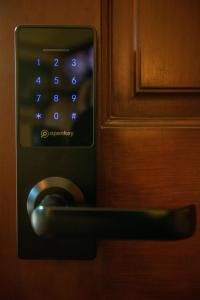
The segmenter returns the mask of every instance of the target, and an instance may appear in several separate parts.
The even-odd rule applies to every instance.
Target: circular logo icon
[[[45,129],[41,131],[41,138],[44,139],[48,138],[49,134],[49,131]]]

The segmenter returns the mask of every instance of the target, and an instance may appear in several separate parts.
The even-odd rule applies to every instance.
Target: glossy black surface
[[[82,32],[92,37],[94,48],[94,79],[95,77],[95,30],[87,27],[35,25],[24,25],[18,27],[15,32],[15,47],[16,53],[15,57],[16,71],[16,126],[17,174],[17,231],[18,257],[25,259],[85,259],[94,258],[96,253],[96,242],[85,238],[59,239],[49,240],[39,237],[34,233],[27,210],[27,200],[30,192],[37,183],[51,177],[61,177],[70,180],[79,187],[84,194],[86,205],[91,206],[95,206],[96,198],[96,156],[95,133],[91,144],[84,142],[81,147],[76,143],[70,145],[69,138],[66,138],[64,145],[62,138],[58,136],[49,138],[41,143],[38,142],[39,136],[30,134],[33,131],[29,125],[30,120],[30,116],[34,110],[34,106],[25,105],[25,99],[33,96],[33,90],[30,85],[24,87],[24,97],[21,98],[20,89],[19,73],[21,69],[19,66],[19,35],[23,30],[27,30],[27,36],[31,32],[57,32],[56,39],[62,43],[64,35],[61,32]],[[21,112],[20,107],[24,107],[29,107],[31,112],[26,117],[27,127],[20,128]],[[48,48],[55,43],[54,39],[50,40],[49,35],[46,36],[39,34],[35,37],[40,38],[39,42],[45,42]],[[77,125],[80,132],[76,131],[78,136],[82,136],[81,132],[84,128]],[[95,85],[94,83],[93,100],[95,105]],[[94,123],[91,125],[95,127],[95,112],[94,115]],[[76,39],[76,33],[71,37]]]
[[[88,238],[96,240],[97,239],[123,239],[146,240],[176,240],[188,238],[194,233],[196,225],[196,211],[194,205],[176,209],[151,209],[141,210],[102,208],[86,207],[70,207],[64,204],[61,196],[54,194],[52,194],[45,197],[40,203],[32,212],[30,216],[33,228],[35,232],[38,236],[44,237],[52,239],[59,238]]]
[[[94,61],[94,35],[93,30],[89,28],[63,27],[39,27],[23,26],[18,28],[16,35],[16,52],[17,70],[16,74],[18,78],[17,91],[19,115],[19,124],[20,144],[23,146],[89,146],[93,145],[94,125]]]

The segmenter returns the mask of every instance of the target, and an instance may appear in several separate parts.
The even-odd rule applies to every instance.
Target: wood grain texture
[[[114,48],[110,48],[109,37],[110,12],[107,8],[110,1],[102,1],[102,10],[100,10],[100,1],[83,0],[53,1],[21,1],[9,0],[0,3],[0,124],[1,128],[0,141],[0,188],[1,192],[0,203],[0,299],[9,300],[41,300],[45,299],[74,300],[90,299],[103,300],[166,300],[170,299],[175,300],[198,300],[200,292],[200,281],[199,277],[200,259],[199,201],[200,197],[200,145],[198,128],[183,128],[188,124],[184,117],[192,121],[192,125],[196,127],[200,110],[198,97],[193,95],[175,96],[167,100],[167,96],[148,96],[133,101],[131,90],[132,79],[129,66],[133,60],[130,44],[132,31],[125,31],[132,22],[132,1],[114,1],[113,19],[115,23],[112,29]],[[14,64],[13,31],[16,24],[38,24],[74,24],[91,25],[97,27],[98,43],[98,94],[98,108],[99,113],[97,133],[98,137],[98,205],[104,206],[136,208],[157,207],[177,207],[187,204],[196,203],[198,210],[197,231],[193,237],[187,240],[177,242],[117,241],[100,241],[96,261],[43,261],[19,260],[16,256],[16,227],[15,178],[15,132],[14,109]],[[173,121],[177,126],[179,117],[182,123],[182,128],[167,128],[165,120],[161,124],[162,116],[173,117]],[[153,120],[160,115],[159,127],[147,127],[143,118],[147,117]],[[113,62],[118,62],[118,67],[110,64],[110,50]],[[104,123],[109,117],[111,121],[106,128]],[[112,91],[108,78],[112,74]],[[120,45],[126,45],[122,53]],[[121,81],[118,75],[121,69]],[[137,126],[134,122],[137,118]],[[191,118],[196,116],[197,120]]]
[[[39,300],[46,299],[50,300],[57,299],[61,300],[88,299],[101,299],[102,282],[100,277],[102,263],[100,259],[93,261],[86,262],[58,261],[25,261],[17,259],[16,236],[16,228],[15,169],[15,121],[14,78],[14,29],[16,25],[23,24],[53,24],[90,25],[96,27],[99,36],[100,24],[100,5],[99,1],[95,1],[85,0],[81,1],[61,0],[56,1],[51,0],[45,1],[22,1],[9,0],[0,2],[0,124],[1,128],[0,141],[0,188],[1,192],[0,205],[0,299],[11,300],[26,300],[24,299]]]
[[[158,0],[141,0],[136,1],[138,5],[137,9],[138,21],[138,31],[137,29],[138,40],[137,51],[141,51],[137,57],[141,57],[139,65],[140,71],[138,75],[140,83],[139,90],[146,89],[171,89],[180,90],[189,89],[197,89],[199,92],[200,84],[200,44],[198,41],[199,37],[200,17],[199,19],[200,9],[200,1]]]
[[[175,72],[173,77],[177,84],[179,82],[188,87],[191,85],[190,79],[198,80],[199,77],[198,68],[199,55],[195,56],[194,53],[199,46],[199,39],[196,38],[197,24],[199,20],[196,15],[195,20],[190,20],[194,16],[188,13],[186,21],[187,30],[195,28],[196,31],[190,35],[190,43],[188,37],[182,40],[182,44],[179,47],[179,40],[174,41],[176,31],[179,30],[183,20],[181,13],[179,18],[178,6],[181,5],[182,14],[187,12],[188,5],[190,8],[189,12],[199,9],[199,1],[191,1],[158,1],[120,0],[110,1],[102,0],[102,44],[108,45],[108,47],[102,47],[102,64],[103,76],[101,82],[103,86],[102,93],[104,101],[102,108],[102,117],[104,126],[121,126],[123,122],[127,123],[131,126],[161,126],[200,126],[200,107],[199,94],[187,88],[183,89],[172,89],[170,85],[166,89],[166,85],[159,89],[153,89],[153,83],[150,89],[141,89],[140,74],[142,66],[143,70],[143,77],[150,79],[153,73],[157,72],[154,66],[151,71],[147,65],[152,64],[151,55],[153,56],[154,47],[159,49],[160,57],[157,52],[156,59],[159,61],[166,60],[162,63],[167,67],[168,61],[172,70],[168,73],[171,79],[171,72]],[[195,64],[194,77],[192,77],[186,82],[187,71],[182,72],[182,67],[179,68],[184,59],[186,53],[190,54],[188,61]],[[172,24],[178,28],[170,35],[171,25],[167,25],[167,21],[170,14],[174,16]],[[166,39],[166,43],[172,45],[165,50],[164,47],[159,47],[162,38]],[[157,17],[155,21],[152,16],[160,16],[161,12],[165,17],[158,28],[157,28],[160,17]],[[180,53],[175,53],[185,41],[185,50]],[[140,55],[142,52],[142,57],[146,55],[145,62],[140,65]],[[178,67],[170,65],[179,57]],[[162,31],[166,28],[167,33],[163,38]],[[149,26],[149,17],[155,26]],[[162,78],[155,78],[157,83],[161,82]],[[152,28],[151,37],[149,32]],[[188,71],[191,72],[192,66]],[[183,37],[187,36],[182,33]],[[152,45],[152,49],[148,48]],[[173,87],[177,87],[176,83]]]
[[[200,146],[198,137],[200,129],[148,128],[105,128],[101,133],[101,158],[100,195],[99,205],[105,205],[113,207],[145,208],[150,207],[177,207],[193,203],[197,204],[198,214],[197,231],[193,237],[187,240],[176,242],[150,242],[146,241],[140,242],[102,242],[101,245],[104,259],[108,299],[140,299],[144,300],[191,299],[195,300],[199,299],[200,288],[199,271],[200,264],[199,253],[200,249],[199,234],[199,213],[200,191],[199,183],[200,165],[199,152]]]

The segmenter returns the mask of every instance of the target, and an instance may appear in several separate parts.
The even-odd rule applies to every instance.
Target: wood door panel
[[[104,126],[124,126],[124,121],[132,126],[161,126],[186,126],[199,126],[199,120],[200,105],[198,89],[199,71],[199,56],[196,52],[199,47],[199,40],[197,37],[199,20],[197,11],[200,10],[199,2],[186,0],[182,1],[162,0],[153,0],[149,1],[141,0],[120,0],[110,1],[102,0],[102,43],[109,46],[102,48],[102,75],[103,95],[104,103],[102,109],[102,117]],[[185,15],[187,15],[187,22],[184,27],[188,31],[181,30],[181,27],[186,20]],[[169,15],[173,15],[173,21],[168,25]],[[188,72],[183,71],[183,62],[186,69],[189,64]],[[172,24],[174,27],[174,32],[170,35]],[[186,43],[183,51],[178,50]],[[192,76],[190,76],[192,70],[194,71]],[[185,59],[188,54],[187,61]],[[195,68],[191,67],[195,64]]]
[[[16,25],[23,24],[53,24],[90,25],[95,27],[99,37],[100,25],[100,2],[97,0],[70,1],[61,0],[55,1],[21,1],[9,0],[0,2],[0,121],[1,125],[0,144],[0,188],[1,192],[0,203],[0,266],[1,271],[0,276],[0,299],[11,300],[23,300],[27,299],[36,300],[46,299],[51,300],[57,299],[61,300],[65,299],[69,300],[80,299],[102,299],[102,282],[100,277],[101,267],[101,260],[89,261],[28,261],[24,261],[17,258],[16,235],[16,197],[15,189],[16,185],[15,166],[15,114],[14,85],[14,29]]]
[[[1,257],[1,283],[0,294],[2,299],[8,300],[29,299],[34,300],[41,299],[66,299],[72,300],[76,299],[81,300],[84,294],[85,299],[103,299],[103,289],[101,277],[101,260],[91,261],[40,261],[30,260],[22,261],[10,255],[6,257]]]
[[[143,207],[169,207],[186,205],[199,200],[200,190],[199,182],[200,166],[199,148],[200,144],[198,139],[199,135],[199,129],[152,128],[104,128],[101,133],[101,153],[99,167],[101,171],[100,186],[103,182],[103,190],[107,195],[101,198],[107,202],[101,205],[108,205],[112,207],[122,206],[132,207],[136,206]]]
[[[21,1],[9,0],[0,2],[0,120],[1,124],[0,145],[0,187],[1,191],[0,204],[0,298],[6,300],[40,300],[44,299],[75,300],[90,299],[103,300],[148,300],[187,299],[198,300],[200,292],[199,281],[200,258],[199,225],[199,203],[200,187],[199,183],[200,165],[200,148],[198,123],[200,103],[198,94],[172,94],[168,95],[136,93],[136,83],[134,77],[136,73],[132,48],[134,25],[134,1],[130,0],[120,1],[77,0],[39,1]],[[94,261],[55,261],[21,260],[17,258],[16,242],[15,161],[14,82],[14,27],[18,24],[70,24],[91,25],[97,28],[98,44],[98,110],[98,200],[98,206],[135,208],[160,207],[177,207],[193,203],[197,204],[197,230],[194,236],[188,240],[173,242],[133,241],[99,241],[97,257]]]
[[[114,207],[142,208],[155,207],[177,207],[195,203],[197,207],[197,217],[199,213],[199,197],[200,193],[199,180],[200,168],[199,149],[200,145],[198,139],[199,129],[149,128],[103,128],[101,134],[101,173],[99,178],[101,187],[99,205]],[[100,251],[103,251],[105,264],[104,271],[106,275],[108,299],[139,299],[143,300],[172,299],[189,299],[198,300],[200,291],[199,282],[199,269],[200,265],[199,254],[200,248],[199,235],[199,218],[198,216],[197,231],[193,237],[187,240],[171,242],[136,241],[110,242],[101,242]]]
[[[137,51],[141,51],[137,57],[140,61],[138,65],[139,86],[140,91],[150,88],[158,89],[184,89],[200,89],[200,45],[197,41],[199,36],[200,18],[199,20],[200,9],[200,5],[199,1],[159,0],[141,0],[137,1],[137,13],[138,17],[137,26],[137,38],[138,40]],[[189,15],[190,21],[187,21]]]
[[[196,243],[190,240],[190,245],[185,242],[178,243],[173,244],[169,243],[166,248],[163,244],[157,244],[153,242],[127,242],[121,243],[117,242],[109,243],[103,243],[103,246],[106,252],[106,258],[107,264],[104,270],[107,277],[105,299],[115,299],[119,300],[124,299],[157,300],[164,299],[181,299],[186,300],[189,298],[193,300],[199,300],[199,280],[198,276],[199,264],[195,265],[198,260],[198,250],[195,251]],[[177,250],[179,247],[179,256],[173,255]]]

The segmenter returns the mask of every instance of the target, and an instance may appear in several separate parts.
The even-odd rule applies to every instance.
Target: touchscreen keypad
[[[18,34],[18,64],[19,88],[18,92],[19,98],[19,113],[20,140],[22,146],[92,146],[93,140],[94,98],[93,100],[94,69],[93,30],[86,28],[67,28],[39,27],[27,28],[22,27]]]

